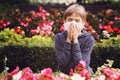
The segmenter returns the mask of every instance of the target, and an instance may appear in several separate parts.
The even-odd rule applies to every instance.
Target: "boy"
[[[55,35],[55,48],[56,52],[59,65],[59,70],[64,73],[67,74],[69,74],[71,68],[75,69],[73,68],[78,64],[80,60],[84,60],[86,62],[86,66],[87,70],[89,68],[90,60],[91,53],[95,42],[94,37],[88,33],[89,32],[84,31],[84,25],[86,21],[86,12],[84,7],[80,5],[74,4],[76,5],[71,5],[71,6],[67,8],[64,14],[64,23],[65,21],[64,25],[65,31],[62,32]]]

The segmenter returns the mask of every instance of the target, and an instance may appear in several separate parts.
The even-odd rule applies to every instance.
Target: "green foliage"
[[[57,68],[57,61],[54,48],[54,43],[53,39],[50,38],[52,37],[45,37],[37,35],[32,37],[32,38],[23,37],[22,35],[13,33],[10,29],[4,29],[4,30],[0,32],[0,62],[1,66],[0,67],[0,71],[2,71],[4,67],[4,63],[3,61],[6,55],[7,59],[8,57],[7,65],[5,65],[11,69],[10,71],[14,69],[16,66],[20,66],[20,68],[23,68],[29,66],[33,69],[31,70],[37,71],[46,67],[50,67],[54,69],[52,70],[56,70]],[[94,69],[94,71],[100,66],[105,63],[107,59],[114,60],[113,68],[114,67],[120,67],[120,61],[119,63],[120,57],[120,36],[116,36],[118,37],[112,37],[108,39],[103,39],[101,43],[96,43],[92,53],[91,64],[90,64]]]
[[[1,47],[2,45],[5,46],[5,43],[7,45],[13,42],[19,42],[22,38],[22,36],[14,33],[15,32],[13,32],[8,28],[7,28],[2,31],[0,31],[0,41],[1,45],[0,43]]]
[[[20,34],[16,34],[14,33],[9,29],[4,29],[4,30],[0,32],[0,61],[0,71],[3,70],[3,69],[5,65],[4,66],[4,61],[3,61],[5,57],[6,56],[8,60],[6,66],[12,69],[10,71],[16,67],[16,66],[20,66],[22,68],[29,66],[35,71],[40,70],[38,69],[42,69],[46,67],[50,67],[55,69],[57,65],[55,66],[57,60],[56,60],[53,41],[51,38],[52,37],[45,37],[37,35],[32,37],[33,38],[26,38],[28,37],[23,38]],[[48,63],[49,62],[51,63]]]
[[[18,66],[23,69],[24,67],[28,67],[28,66],[32,68],[36,73],[37,71],[47,67],[49,67],[53,68],[54,71],[57,67],[57,62],[54,50],[54,48],[50,47],[37,47],[39,46],[31,47],[23,46],[17,45],[19,46],[8,46],[3,48],[1,52],[0,50],[1,54],[0,59],[2,59],[6,56],[8,60],[7,63],[7,67],[11,68],[10,69],[9,71],[13,70],[16,66]],[[2,61],[1,63],[0,63],[2,67],[1,69],[2,69],[4,65]]]
[[[112,38],[105,40],[107,39],[102,40],[102,43],[96,43],[92,53],[91,60],[91,65],[94,69],[94,72],[97,68],[98,67],[102,65],[102,64],[106,63],[106,61],[107,59],[115,61],[114,62],[113,67],[118,68],[120,67],[120,61],[119,63],[120,57],[120,36],[116,36],[118,37],[110,37]]]
[[[3,69],[4,65],[3,61],[1,60],[4,60],[5,56],[8,58],[7,65],[10,69],[10,71],[14,69],[16,66],[20,66],[20,68],[23,68],[29,66],[35,71],[41,70],[42,69],[46,67],[50,67],[54,69],[52,70],[56,70],[58,65],[54,48],[53,40],[50,38],[48,38],[40,36],[35,36],[31,38],[25,38],[18,42],[14,41],[10,43],[12,44],[6,44],[8,45],[4,47],[0,47],[0,64],[3,64],[0,67],[1,71]],[[101,42],[103,43],[96,43],[92,53],[91,60],[91,64],[90,64],[94,71],[96,71],[97,67],[101,66],[102,65],[107,62],[106,61],[107,59],[115,61],[114,62],[113,67],[120,67],[120,61],[119,63],[120,57],[120,36],[116,36],[118,37],[111,37],[110,39],[106,40],[106,39]],[[1,42],[0,44],[1,46]]]
[[[120,5],[120,0],[116,1],[112,0],[111,2],[114,8],[118,10],[120,10],[120,6],[119,3]]]

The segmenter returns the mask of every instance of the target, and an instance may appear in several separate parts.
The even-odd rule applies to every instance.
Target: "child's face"
[[[66,18],[65,22],[76,21],[78,23],[82,23],[83,21],[80,16],[75,13],[74,13],[70,16],[66,17]]]

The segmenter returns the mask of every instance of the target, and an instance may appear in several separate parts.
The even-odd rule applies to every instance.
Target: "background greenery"
[[[17,34],[13,34],[13,32],[9,29],[5,29],[4,31],[0,32],[0,36],[2,37],[0,40],[0,71],[2,71],[3,70],[5,65],[4,63],[4,60],[6,56],[7,58],[7,64],[6,66],[10,68],[9,72],[10,71],[13,70],[16,66],[20,66],[21,69],[28,66],[32,68],[33,71],[37,72],[37,71],[47,67],[51,67],[55,72],[57,70],[57,66],[58,66],[57,60],[54,48],[54,42],[52,38],[48,37],[49,38],[38,36],[34,36],[31,38],[21,38],[23,37]],[[120,36],[116,37],[112,37],[107,40],[106,39],[101,42],[103,43],[96,43],[92,53],[91,60],[91,66],[93,69],[95,71],[97,67],[101,66],[102,65],[106,62],[107,59],[113,60],[116,62],[113,65],[113,67],[115,67],[119,68],[120,66],[120,61],[119,63],[120,57]]]

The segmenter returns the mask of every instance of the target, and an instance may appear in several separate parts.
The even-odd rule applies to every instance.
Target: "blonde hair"
[[[77,14],[81,17],[83,21],[86,21],[86,11],[84,7],[81,5],[75,4],[70,6],[65,10],[64,15],[64,19],[68,18],[67,17],[72,15],[73,13]]]

